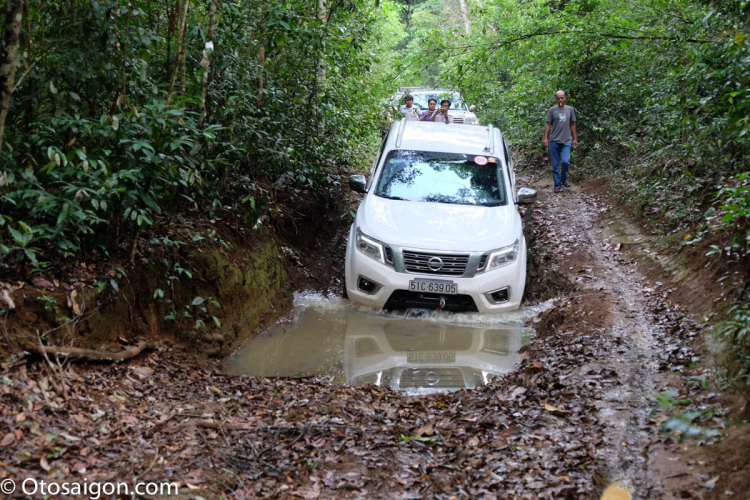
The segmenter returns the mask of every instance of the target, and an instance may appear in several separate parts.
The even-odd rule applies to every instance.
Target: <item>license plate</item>
[[[456,356],[455,351],[415,351],[407,353],[407,363],[454,363]]]
[[[411,291],[435,293],[440,294],[453,295],[457,294],[457,283],[442,281],[416,280],[411,280],[409,283],[409,290]]]

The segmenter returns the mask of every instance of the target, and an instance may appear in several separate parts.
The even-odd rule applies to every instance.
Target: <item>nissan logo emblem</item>
[[[431,371],[426,374],[424,379],[426,384],[433,386],[437,384],[440,380],[440,376],[436,373],[433,371]]]
[[[438,257],[433,257],[429,259],[427,264],[431,271],[438,271],[442,269],[443,265],[443,260]]]

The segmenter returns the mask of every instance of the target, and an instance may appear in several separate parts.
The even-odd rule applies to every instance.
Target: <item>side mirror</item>
[[[530,204],[536,201],[537,195],[537,190],[532,188],[523,187],[519,189],[517,196],[517,205],[523,205]]]
[[[364,175],[352,175],[349,179],[349,186],[353,191],[361,193],[366,193],[366,187],[367,183],[366,179]]]
[[[476,111],[476,107],[475,105],[471,105],[469,108],[469,111],[473,113],[474,112]]]

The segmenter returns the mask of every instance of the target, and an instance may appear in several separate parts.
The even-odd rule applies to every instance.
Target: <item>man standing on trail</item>
[[[404,98],[404,102],[405,104],[400,107],[399,110],[404,116],[407,121],[420,121],[419,108],[415,107],[413,104],[414,99],[412,95],[405,95]]]
[[[567,99],[565,91],[560,90],[555,93],[557,105],[550,108],[547,112],[543,143],[544,147],[549,147],[552,164],[552,170],[554,182],[554,192],[561,192],[562,186],[569,187],[568,177],[571,149],[571,139],[574,149],[578,146],[576,124],[577,120],[574,108],[565,104]]]

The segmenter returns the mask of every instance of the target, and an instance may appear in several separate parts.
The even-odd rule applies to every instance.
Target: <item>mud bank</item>
[[[327,287],[341,265],[334,255],[343,240],[346,227],[340,216],[344,197],[317,199],[303,193],[287,200],[282,216],[257,230],[232,221],[237,215],[229,213],[220,218],[165,222],[152,232],[142,234],[135,264],[119,263],[101,259],[97,262],[79,262],[64,270],[35,275],[29,282],[0,282],[0,294],[6,291],[14,306],[1,319],[0,355],[36,347],[41,342],[47,345],[88,348],[115,352],[143,338],[185,349],[197,356],[228,354],[234,345],[266,327],[291,309],[294,291],[301,287],[316,289]]]

